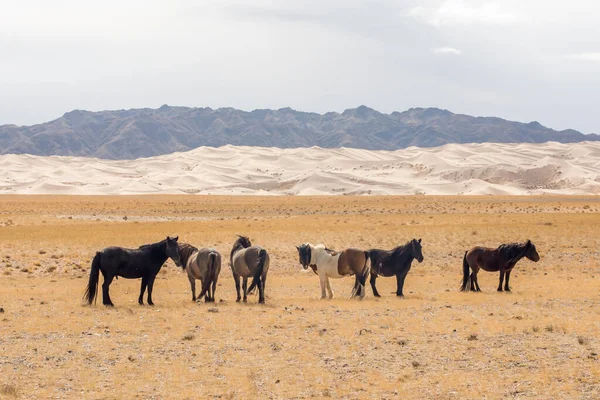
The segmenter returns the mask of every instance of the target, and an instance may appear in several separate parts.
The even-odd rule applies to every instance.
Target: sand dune
[[[600,142],[565,144],[550,142],[542,144],[477,144],[463,145],[451,144],[436,148],[411,148],[395,151],[374,151],[346,148],[334,149],[312,148],[288,149],[226,146],[218,148],[202,147],[188,152],[135,160],[115,161],[76,157],[13,155],[0,156],[0,194],[148,194],[161,193],[310,195],[327,194],[589,194],[600,194]]]

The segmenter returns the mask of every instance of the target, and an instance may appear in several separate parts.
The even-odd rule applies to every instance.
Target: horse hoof
[[[504,291],[500,288],[498,288],[497,290],[498,292],[502,292]]]
[[[114,307],[114,304],[112,303],[105,303],[104,305],[107,307]]]
[[[154,306],[154,303],[153,302],[149,302],[148,305],[150,306]]]
[[[374,294],[374,297],[378,297],[376,298],[382,297],[378,294]]]

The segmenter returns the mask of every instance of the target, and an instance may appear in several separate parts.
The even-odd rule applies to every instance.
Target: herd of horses
[[[97,297],[99,274],[103,274],[102,299],[105,306],[114,306],[109,294],[109,287],[114,278],[141,279],[141,286],[138,302],[143,305],[143,296],[147,289],[147,304],[153,305],[152,294],[155,278],[168,257],[178,266],[186,270],[191,287],[193,301],[214,302],[217,283],[221,268],[221,254],[214,248],[198,248],[186,243],[180,243],[177,237],[168,237],[160,242],[141,246],[137,249],[110,247],[96,253],[92,261],[89,281],[83,298],[91,305]],[[374,297],[381,297],[376,287],[377,276],[390,277],[395,276],[397,283],[396,296],[403,296],[404,282],[414,260],[423,262],[421,239],[412,240],[391,250],[372,249],[365,251],[352,247],[339,252],[329,249],[322,244],[314,245],[307,243],[296,246],[300,263],[305,271],[311,270],[320,277],[321,299],[333,298],[333,292],[328,278],[341,278],[354,275],[356,280],[350,297],[364,298],[366,291],[366,281],[368,277]],[[480,270],[500,273],[498,291],[510,291],[509,282],[511,272],[517,262],[523,258],[536,262],[540,259],[534,244],[529,239],[524,243],[503,244],[497,248],[475,247],[465,252],[463,259],[463,276],[461,291],[481,291],[476,276]],[[230,264],[237,293],[237,302],[247,302],[247,295],[258,289],[259,303],[265,303],[265,285],[270,262],[269,254],[263,247],[253,245],[248,237],[238,235],[230,254]],[[196,297],[196,279],[201,281],[201,292]],[[246,286],[252,278],[250,287]]]

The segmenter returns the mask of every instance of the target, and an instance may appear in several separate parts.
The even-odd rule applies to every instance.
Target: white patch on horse
[[[311,264],[316,265],[317,267],[317,273],[320,275],[324,275],[330,278],[342,278],[346,275],[339,275],[339,260],[341,253],[337,253],[336,255],[332,255],[327,252],[325,247],[323,244],[319,244],[319,245],[312,247],[311,256]]]

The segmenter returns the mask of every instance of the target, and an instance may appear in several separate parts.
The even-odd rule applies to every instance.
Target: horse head
[[[247,248],[252,246],[250,239],[246,236],[241,235],[237,235],[238,237],[234,245],[234,247],[238,245],[244,248]]]
[[[295,247],[298,249],[298,260],[302,266],[302,268],[306,269],[310,266],[310,262],[312,258],[312,252],[310,244],[306,243],[305,243]]]
[[[303,267],[306,270],[309,266],[311,262],[311,248],[310,244],[306,243],[304,244],[299,245],[301,246],[296,246],[296,247],[298,251],[299,258],[299,262]]]
[[[420,264],[424,259],[422,252],[421,238],[417,239],[419,240],[413,239],[411,242],[411,254]]]
[[[525,249],[525,257],[526,257],[532,261],[537,262],[541,259],[538,253],[534,244],[529,240],[526,242]]]
[[[166,249],[165,251],[167,256],[173,260],[176,265],[180,267],[182,266],[179,253],[178,242],[178,236],[172,238],[168,236],[167,235],[166,242]]]

